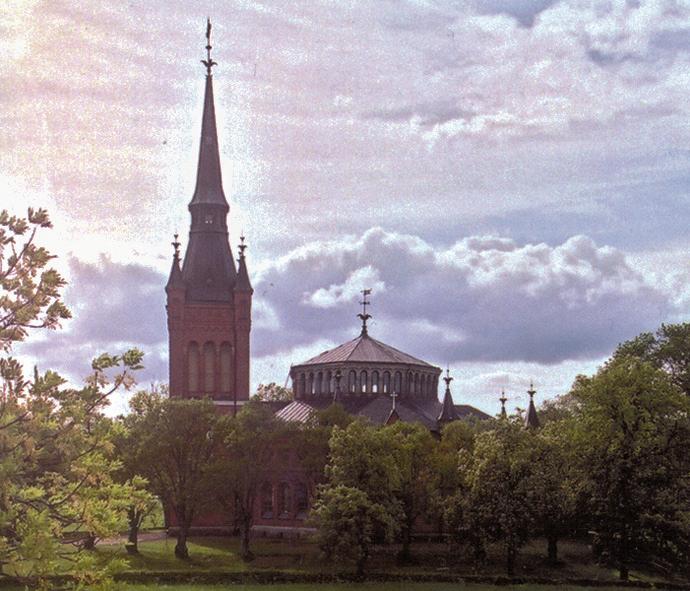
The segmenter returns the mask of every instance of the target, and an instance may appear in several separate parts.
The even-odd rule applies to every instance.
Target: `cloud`
[[[350,237],[347,241],[314,243],[287,254],[262,268],[254,285],[281,324],[280,333],[254,330],[254,352],[259,356],[270,355],[323,338],[337,343],[357,333],[355,295],[359,289],[372,287],[371,280],[385,285],[385,289],[374,290],[372,334],[423,358],[438,362],[446,359],[472,361],[524,361],[552,364],[569,359],[594,359],[611,352],[619,342],[658,325],[674,310],[671,295],[653,285],[631,266],[621,250],[598,245],[586,236],[575,236],[558,245],[520,244],[503,237],[467,237],[442,250],[416,237],[373,228],[361,235]],[[262,289],[269,282],[273,287],[269,292]]]
[[[532,27],[537,16],[542,12],[555,4],[559,0],[475,0],[474,4],[481,14],[505,14],[513,17],[524,27]]]
[[[43,369],[53,369],[64,373],[77,384],[89,373],[91,360],[103,352],[118,354],[131,347],[137,347],[145,352],[145,369],[137,374],[142,381],[167,379],[167,332],[165,314],[164,276],[155,270],[136,263],[120,264],[102,255],[97,263],[86,263],[73,256],[68,259],[69,285],[65,293],[65,300],[74,317],[61,330],[41,334],[18,347],[19,353],[30,357]]]

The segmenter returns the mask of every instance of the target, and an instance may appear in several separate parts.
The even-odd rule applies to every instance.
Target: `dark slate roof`
[[[441,410],[437,418],[438,422],[449,422],[458,419],[449,386],[445,391],[443,400]]]
[[[335,348],[324,352],[298,365],[315,365],[327,363],[352,362],[381,363],[392,363],[424,366],[430,368],[435,367],[430,364],[398,350],[393,347],[375,339],[366,334],[360,334],[358,337]]]
[[[221,172],[213,93],[212,76],[207,74],[206,80],[204,104],[196,186],[190,205],[204,203],[223,204],[227,209],[228,205],[223,190]]]
[[[184,289],[185,285],[182,274],[179,264],[179,259],[176,255],[173,259],[173,261],[168,281],[166,285],[166,291],[173,289]]]
[[[432,431],[440,431],[437,418],[443,405],[437,400],[419,400],[397,399],[396,404],[396,412],[398,419],[404,422],[419,422]],[[392,406],[391,400],[385,396],[348,398],[340,403],[346,411],[352,415],[365,417],[374,424],[381,425],[386,425],[391,416]],[[277,411],[276,416],[287,421],[305,422],[313,411],[325,409],[332,404],[332,400],[326,397],[294,401]],[[474,416],[479,419],[489,419],[489,415],[469,405],[458,405],[454,407],[456,418],[466,418]]]
[[[240,256],[235,287],[234,289],[237,291],[242,291],[253,292],[253,290],[248,274],[245,257],[244,256]]]
[[[525,418],[525,426],[528,428],[538,428],[540,425],[540,423],[534,402],[531,396],[527,412]]]

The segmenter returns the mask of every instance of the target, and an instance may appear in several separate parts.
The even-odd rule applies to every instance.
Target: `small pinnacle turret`
[[[439,423],[446,423],[454,421],[458,418],[453,401],[450,388],[450,384],[453,380],[449,372],[449,368],[447,366],[446,375],[443,379],[446,385],[441,411],[437,419]]]
[[[180,251],[179,253],[180,244],[177,232],[174,235],[174,241],[171,243],[174,249],[173,258],[171,269],[166,287],[166,292],[177,289],[185,289],[185,284],[182,276],[182,272],[180,266]]]
[[[245,251],[247,247],[245,243],[245,238],[242,234],[240,238],[240,243],[238,247],[239,254],[237,278],[235,286],[235,291],[244,291],[253,293],[253,289],[248,274],[245,257]]]
[[[525,427],[534,429],[538,428],[540,424],[536,408],[534,402],[534,395],[536,394],[536,390],[534,390],[533,384],[534,383],[530,382],[530,387],[527,392],[530,398],[528,409],[525,418]]]
[[[505,391],[503,389],[501,392],[501,397],[498,399],[501,403],[500,419],[507,419],[507,415],[506,406],[507,399],[505,395]]]

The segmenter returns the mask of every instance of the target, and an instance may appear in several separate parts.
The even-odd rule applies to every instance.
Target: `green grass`
[[[225,589],[231,589],[235,591],[344,591],[352,589],[358,591],[496,591],[497,587],[489,585],[438,583],[341,583],[337,584],[279,584],[267,586],[263,585],[164,585],[129,585],[122,587],[123,591],[151,591],[155,590],[172,591],[221,591]],[[511,585],[500,588],[506,591],[581,591],[592,588],[569,586],[527,585]],[[596,591],[621,591],[618,588],[599,587]]]

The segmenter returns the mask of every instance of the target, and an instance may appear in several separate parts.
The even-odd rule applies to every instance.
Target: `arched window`
[[[305,519],[307,515],[308,507],[309,509],[308,495],[308,491],[307,486],[303,483],[299,483],[296,485],[295,496],[295,503],[296,517],[299,519]]]
[[[323,391],[323,372],[318,372],[316,381],[315,392],[317,394],[321,394]]]
[[[363,394],[368,392],[368,376],[366,371],[362,371],[360,374],[360,390]]]
[[[188,356],[188,388],[191,393],[195,393],[199,391],[199,345],[195,342],[189,343]]]
[[[390,392],[390,378],[391,380],[390,372],[386,371],[383,374],[383,393],[385,394],[389,394]]]
[[[414,391],[414,374],[411,372],[409,372],[407,378],[407,392],[405,393],[412,394]]]
[[[311,373],[308,375],[307,388],[307,392],[309,395],[313,395],[314,391],[314,375],[315,374]]]
[[[357,376],[355,370],[351,370],[348,375],[348,391],[352,393],[355,393],[357,384],[356,385],[357,380]]]
[[[301,373],[299,377],[298,387],[298,391],[301,396],[304,396],[306,392],[306,375],[305,373]]]
[[[419,395],[420,391],[420,377],[418,373],[417,372],[414,376],[414,393]]]
[[[394,393],[399,394],[403,393],[402,392],[402,375],[400,371],[396,371],[394,375],[394,384],[393,389]]]
[[[286,518],[290,516],[291,503],[290,502],[290,488],[288,483],[283,482],[279,484],[278,491],[278,516],[281,518]]]
[[[371,392],[375,394],[379,392],[379,375],[378,371],[373,371],[372,373],[371,384]]]
[[[330,394],[333,393],[334,389],[333,381],[332,377],[332,373],[329,369],[329,371],[327,371],[325,375],[326,385],[326,393]]]
[[[272,485],[268,482],[264,482],[261,488],[261,514],[262,518],[267,519],[273,518],[273,494]]]
[[[212,342],[207,342],[204,346],[204,393],[210,394],[215,391],[215,348]]]
[[[220,383],[222,393],[227,393],[231,392],[232,386],[232,349],[230,343],[226,342],[221,344],[220,351]]]

